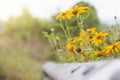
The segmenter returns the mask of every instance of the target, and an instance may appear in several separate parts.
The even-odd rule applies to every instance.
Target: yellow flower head
[[[79,36],[83,38],[87,36],[87,32],[84,30],[82,30],[79,35]]]
[[[100,33],[96,32],[95,35],[92,40],[92,43],[96,45],[97,47],[100,43],[101,45],[104,39],[108,34],[104,32],[98,32]]]
[[[89,8],[87,7],[80,7],[80,12],[83,13]]]
[[[76,16],[79,17],[81,13],[83,13],[89,8],[87,7],[82,7],[76,6],[72,9],[72,13]]]
[[[93,36],[87,36],[87,44],[91,44]]]
[[[112,51],[113,46],[111,45],[103,47],[103,51],[107,52],[105,53],[110,53],[111,49]]]
[[[68,38],[67,41],[68,43],[72,43],[74,40],[74,38]]]
[[[92,57],[96,57],[105,56],[106,54],[106,52],[102,51],[97,51],[99,52],[94,52],[92,55]]]
[[[57,20],[64,19],[65,19],[65,18],[69,20],[74,16],[72,12],[72,10],[68,10],[65,12],[60,12],[56,17]]]
[[[117,53],[120,49],[120,42],[117,42],[112,45],[113,47],[113,49],[112,47],[113,51]]]
[[[117,42],[111,45],[107,46],[106,45],[103,49],[103,51],[107,52],[105,53],[110,53],[110,52],[114,53],[118,53],[120,49],[120,42]]]
[[[74,51],[75,51],[77,47],[69,43],[66,45],[66,47],[68,52],[68,56],[69,58],[73,56],[74,55]]]
[[[96,30],[96,28],[89,28],[91,29],[87,29],[87,32],[91,34],[95,34]]]
[[[72,10],[67,10],[66,13],[65,18],[66,16],[66,19],[70,20],[74,15],[72,12]]]
[[[73,41],[74,42],[82,42],[84,39],[81,37],[75,37]]]
[[[56,16],[56,20],[64,19],[66,14],[65,12],[61,12]]]

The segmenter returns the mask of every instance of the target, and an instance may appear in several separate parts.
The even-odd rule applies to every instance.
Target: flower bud
[[[54,28],[49,29],[53,32],[54,32]]]
[[[57,35],[56,37],[56,41],[60,41],[60,39]]]

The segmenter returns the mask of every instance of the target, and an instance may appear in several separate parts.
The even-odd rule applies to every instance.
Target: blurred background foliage
[[[23,12],[20,16],[16,17],[12,16],[5,22],[0,21],[0,80],[39,80],[41,79],[40,74],[41,68],[41,64],[48,60],[57,60],[57,58],[55,54],[53,53],[49,54],[50,51],[52,50],[49,45],[50,45],[46,39],[43,36],[42,32],[45,31],[47,31],[49,35],[50,33],[50,28],[54,28],[57,36],[61,36],[60,37],[63,43],[64,42],[64,38],[62,30],[61,30],[59,21],[57,21],[56,22],[55,17],[57,14],[53,16],[51,20],[39,19],[35,17],[32,16],[27,8],[25,8],[24,7]],[[89,16],[84,22],[85,29],[92,27],[96,27],[98,29],[101,24],[98,18],[96,9],[91,5],[85,2],[81,2],[74,5],[82,6],[89,6],[90,10],[90,14]],[[74,18],[70,21],[68,21],[70,26],[69,27],[71,31],[71,33],[74,37],[77,33],[78,35],[77,26],[73,31],[73,29],[76,25],[76,21]]]

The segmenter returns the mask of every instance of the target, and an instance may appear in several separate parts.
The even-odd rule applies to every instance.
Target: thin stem
[[[83,52],[82,54],[84,57],[87,62],[87,57]]]
[[[65,23],[67,31],[69,37],[71,37],[69,30],[68,23],[67,25],[67,20],[65,18]]]
[[[77,17],[77,21],[80,33],[83,29],[83,22],[81,18],[81,15],[78,19]]]
[[[77,20],[78,26],[79,28],[79,32],[81,32],[81,27],[78,17]]]
[[[61,27],[66,37],[68,38],[67,32],[65,30],[62,23],[62,20],[60,20]]]
[[[80,21],[81,28],[83,31],[83,21],[81,17],[81,15],[79,19]]]

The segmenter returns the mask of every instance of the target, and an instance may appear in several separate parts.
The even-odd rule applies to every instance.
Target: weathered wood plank
[[[56,64],[52,62],[46,62],[48,63],[44,64],[43,69],[43,80],[120,80],[120,59],[118,59],[116,60],[101,61],[97,62],[81,63],[72,63],[60,64]]]

